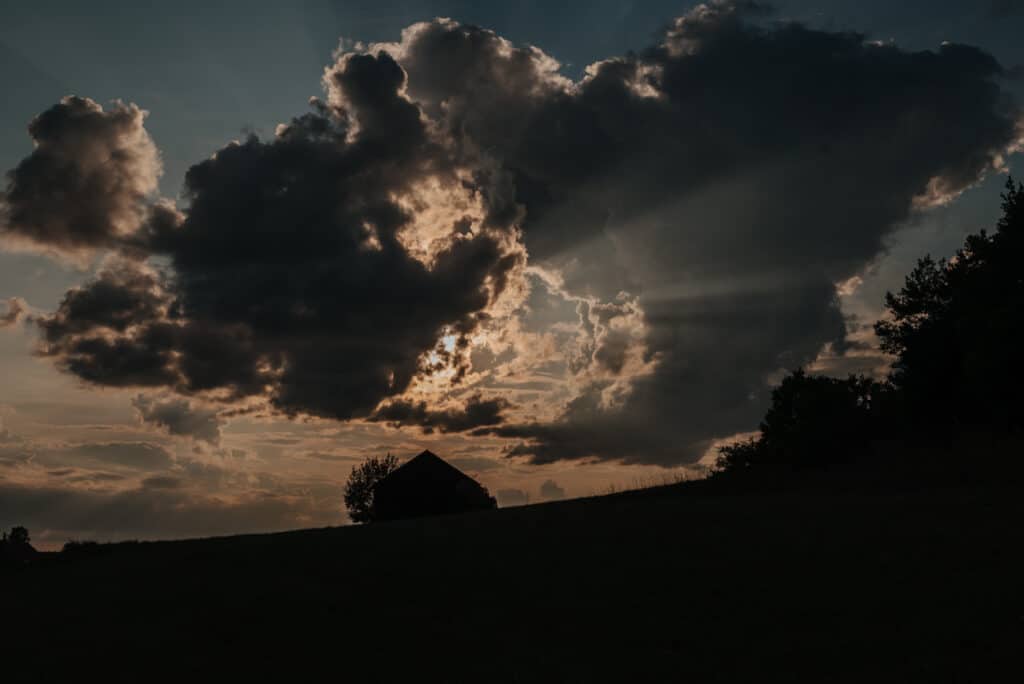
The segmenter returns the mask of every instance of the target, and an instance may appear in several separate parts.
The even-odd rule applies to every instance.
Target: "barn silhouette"
[[[493,509],[497,507],[496,499],[489,494],[488,490],[475,480],[430,451],[423,451],[391,473],[375,485],[373,497],[374,520],[391,520]]]

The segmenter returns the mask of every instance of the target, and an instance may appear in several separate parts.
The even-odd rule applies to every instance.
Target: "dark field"
[[[287,681],[585,682],[589,681],[1024,682],[1024,548],[1021,531],[1024,509],[1015,487],[969,486],[868,495],[821,489],[808,493],[725,494],[683,485],[644,492],[445,518],[271,535],[105,547],[88,557],[50,560],[5,576],[5,671],[29,668],[37,682],[64,679],[68,674],[130,681],[186,677],[230,681],[274,674]]]

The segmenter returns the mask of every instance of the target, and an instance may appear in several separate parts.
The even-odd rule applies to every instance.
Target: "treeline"
[[[952,444],[978,434],[1013,439],[1020,434],[1024,402],[1024,186],[1009,179],[1002,200],[1003,213],[992,235],[984,231],[968,236],[963,247],[950,259],[921,258],[898,293],[886,294],[886,315],[874,325],[881,349],[895,359],[885,382],[858,375],[843,379],[808,374],[801,369],[789,374],[773,392],[771,406],[761,422],[759,436],[721,448],[716,469],[724,476],[768,471],[770,466],[801,468],[848,463],[876,456],[876,446],[883,443],[935,447]]]

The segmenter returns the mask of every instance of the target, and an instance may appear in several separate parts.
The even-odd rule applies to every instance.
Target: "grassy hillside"
[[[204,679],[276,673],[292,681],[315,680],[310,670],[339,681],[535,682],[642,681],[970,682],[1024,680],[1019,656],[1024,646],[1024,506],[1015,488],[978,485],[869,495],[831,490],[732,495],[682,485],[643,492],[437,519],[270,535],[109,547],[90,557],[49,562],[5,576],[6,662],[55,676],[60,671],[137,681],[183,675]]]

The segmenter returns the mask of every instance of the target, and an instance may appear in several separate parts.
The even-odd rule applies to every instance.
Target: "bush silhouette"
[[[761,436],[721,448],[717,465],[720,470],[735,471],[758,465],[784,465],[801,467],[821,465],[850,461],[864,448],[873,428],[875,402],[888,391],[886,386],[862,376],[852,376],[846,379],[809,375],[801,369],[790,374],[773,390],[771,406],[760,425]]]
[[[374,486],[398,467],[398,459],[389,454],[384,457],[371,457],[359,465],[354,467],[346,483],[344,491],[344,501],[350,518],[356,523],[372,522],[374,518],[373,505],[373,494]]]

